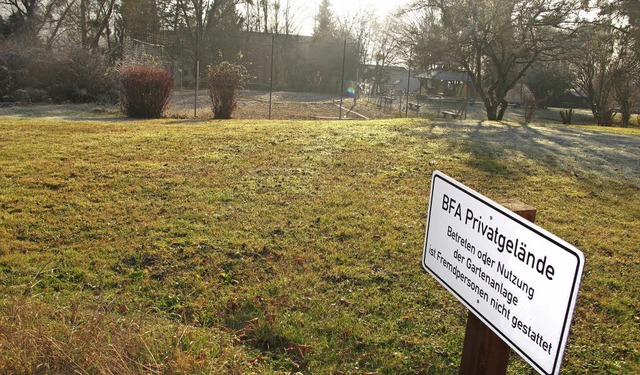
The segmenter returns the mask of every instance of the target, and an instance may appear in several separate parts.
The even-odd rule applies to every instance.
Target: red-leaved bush
[[[124,68],[120,73],[121,91],[120,98],[124,113],[129,117],[136,118],[161,118],[168,105],[173,86],[173,80],[170,72],[162,68],[138,65]]]
[[[212,102],[212,111],[215,119],[230,119],[232,112],[237,108],[237,90],[241,89],[247,71],[242,66],[231,64],[227,62],[223,62],[217,66],[209,68],[209,82],[208,80],[210,98]]]

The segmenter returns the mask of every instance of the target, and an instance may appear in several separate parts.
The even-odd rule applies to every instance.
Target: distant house
[[[575,90],[571,90],[566,92],[558,97],[557,102],[551,103],[552,106],[567,108],[589,108],[589,101],[588,96],[584,93],[579,92]]]
[[[384,95],[400,95],[406,92],[408,87],[410,93],[414,93],[419,91],[421,86],[420,80],[416,76],[414,72],[409,72],[407,68],[394,66],[387,66],[383,67],[376,65],[365,65],[361,77],[361,82],[364,82],[367,92],[364,94],[371,95],[381,94]]]
[[[433,69],[417,74],[416,77],[421,83],[421,93],[427,95],[438,95],[450,97],[460,97],[466,94],[463,92],[465,84],[471,85],[471,80],[467,72],[443,69]]]

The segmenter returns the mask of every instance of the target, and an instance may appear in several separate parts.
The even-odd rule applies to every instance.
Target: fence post
[[[346,48],[347,42],[345,38],[344,43],[343,52],[342,71],[341,86],[340,101],[339,116],[339,120],[342,120],[342,108],[343,104],[344,88],[345,71],[346,53]]]
[[[269,104],[269,108],[268,119],[271,120],[272,116],[272,99],[273,87],[274,65],[274,58],[275,38],[275,34],[272,34],[271,58],[270,75]]]
[[[198,97],[199,75],[199,71],[200,67],[199,64],[199,31],[197,27],[196,28],[196,35],[195,58],[195,79],[194,102],[194,118],[197,118],[197,108],[198,102],[197,97]]]
[[[509,346],[487,326],[470,311],[468,315],[459,375],[505,375],[511,350]],[[536,216],[537,210],[534,208],[516,200],[503,200],[497,202],[505,207],[529,221],[534,222]]]
[[[411,71],[412,51],[412,47],[411,45],[410,50],[408,66],[408,76],[406,100],[405,117],[408,117],[409,103],[410,88],[411,78]]]
[[[198,59],[196,62],[196,77],[195,81],[194,102],[194,118],[197,118],[198,96],[199,83],[200,69],[200,62]]]

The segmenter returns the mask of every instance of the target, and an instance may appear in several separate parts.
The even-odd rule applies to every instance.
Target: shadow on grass
[[[461,149],[465,152],[469,153],[471,157],[466,162],[469,166],[475,169],[497,175],[508,175],[512,173],[505,160],[504,154],[505,150],[494,147],[491,144],[481,140],[476,141],[467,141],[462,145]],[[481,131],[482,124],[479,122],[476,131]]]
[[[567,126],[556,125],[552,126],[490,122],[448,121],[429,121],[409,130],[409,134],[422,137],[452,139],[465,145],[463,149],[472,155],[471,165],[482,170],[497,173],[509,173],[508,159],[523,158],[537,162],[543,165],[573,173],[592,174],[640,187],[640,137],[630,135],[607,133]]]

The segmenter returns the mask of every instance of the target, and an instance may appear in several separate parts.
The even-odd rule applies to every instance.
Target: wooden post
[[[506,374],[508,362],[510,354],[510,347],[485,324],[471,312],[469,312],[466,326],[463,350],[459,374],[464,375],[499,375]],[[536,216],[537,210],[534,208],[516,200],[499,200],[498,203],[529,221],[534,222]]]

